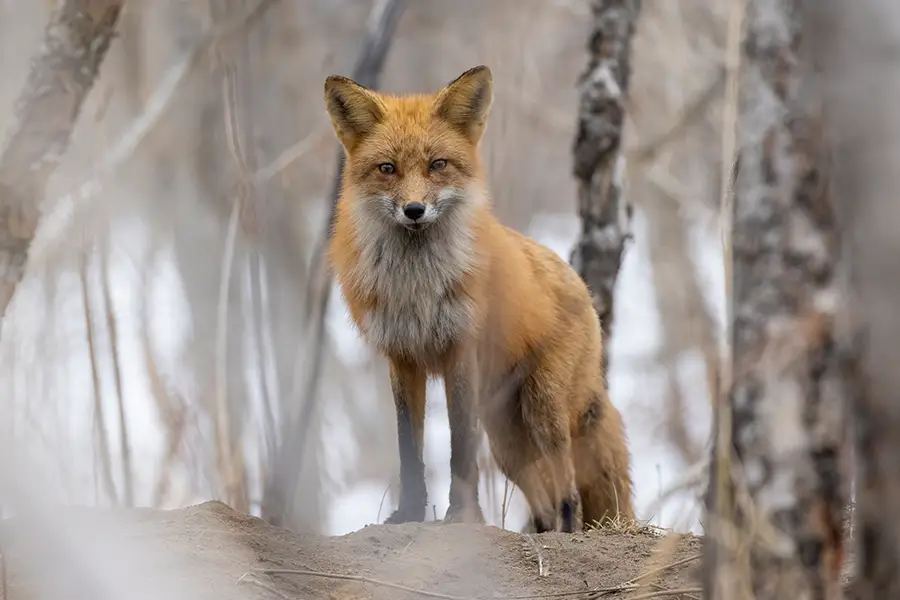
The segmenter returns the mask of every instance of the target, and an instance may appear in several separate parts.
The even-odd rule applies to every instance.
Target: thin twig
[[[696,554],[659,567],[646,572],[628,581],[627,583],[636,583],[651,576],[675,567],[684,565],[702,558],[702,554]]]
[[[667,570],[699,559],[703,555],[697,554],[674,562],[666,564],[641,574],[629,580],[614,588],[609,588],[602,590],[594,590],[589,593],[588,600],[594,600],[612,593],[639,589],[638,582]]]
[[[262,290],[263,280],[262,274],[263,266],[263,258],[261,252],[255,247],[250,250],[246,258],[247,276],[249,288],[248,300],[249,306],[248,310],[251,322],[251,334],[260,374],[258,383],[260,399],[266,455],[270,461],[277,447],[278,434],[272,400],[273,394],[269,387],[268,368],[274,359],[266,351],[270,348],[265,344],[266,312],[266,297]],[[260,471],[265,473],[265,467]]]
[[[528,539],[536,553],[538,563],[538,567],[539,577],[544,577],[545,573],[543,557],[540,547],[531,535],[526,534],[525,536],[527,540]]]
[[[501,528],[506,530],[506,519],[508,506],[507,505],[508,490],[510,482],[508,476],[504,476],[504,484],[503,501],[501,507]]]
[[[697,596],[690,593],[681,593],[680,596],[688,598],[691,600],[702,600]],[[649,584],[657,590],[661,592],[667,589],[656,583]]]
[[[239,217],[240,201],[234,201],[232,209],[232,213],[229,221],[221,264],[221,274],[217,315],[215,364],[216,416],[216,434],[219,463],[223,478],[226,498],[230,505],[236,501],[237,483],[234,479],[237,475],[231,440],[231,429],[230,412],[227,399],[227,324],[230,284]]]
[[[253,176],[253,183],[260,184],[268,181],[314,149],[318,143],[331,133],[330,129],[325,128],[311,133],[302,139],[283,151],[277,158],[267,165],[259,169]]]
[[[488,600],[488,598],[457,596],[417,589],[403,585],[363,576],[297,569],[260,569],[252,571],[256,573],[290,575],[297,575],[335,580],[352,581],[413,593],[424,597],[437,598],[445,600]],[[536,600],[548,598],[559,598],[585,596],[589,599],[594,599],[609,594],[635,590],[637,581],[669,568],[675,567],[697,559],[701,555],[695,555],[650,571],[617,586],[584,590],[525,595],[505,596],[492,596],[489,600]],[[702,590],[692,588],[665,590],[630,598],[627,600],[638,600],[669,595],[696,593]],[[240,579],[244,579],[249,573],[245,573]]]
[[[298,575],[328,579],[359,582],[402,591],[419,595],[424,597],[437,598],[443,600],[474,600],[469,597],[457,596],[422,590],[398,584],[367,577],[354,575],[345,575],[341,574],[306,570],[282,569],[262,569],[254,572],[267,574]],[[247,573],[238,580],[244,579]]]
[[[264,589],[277,596],[286,600],[295,600],[295,599],[271,585],[264,582],[254,577],[248,577],[247,574],[240,576],[237,583],[247,583]]]
[[[680,595],[702,593],[702,588],[683,588],[677,589],[663,590],[632,596],[624,600],[643,600],[668,596],[676,596]]]
[[[391,488],[391,484],[388,484],[382,496],[379,506],[376,518],[376,522],[381,523],[381,517],[382,511],[386,496]]]
[[[119,504],[119,499],[112,473],[110,462],[110,452],[102,400],[102,389],[97,359],[93,321],[90,301],[87,258],[88,250],[84,249],[81,257],[80,274],[86,331],[86,339],[88,346],[94,392],[94,413],[95,443],[99,445],[101,472],[101,476],[111,503],[115,506]]]
[[[711,104],[718,96],[722,85],[726,80],[726,69],[718,69],[706,86],[689,102],[683,106],[674,122],[665,131],[648,142],[636,148],[627,149],[624,153],[626,158],[629,171],[634,172],[653,160],[668,146],[675,141],[690,127],[702,118]]]
[[[119,358],[119,338],[118,327],[110,288],[108,259],[110,248],[108,230],[104,237],[104,242],[100,248],[100,280],[110,344],[110,353],[113,371],[119,420],[120,436],[120,450],[122,466],[124,501],[126,507],[134,507],[134,499],[130,437],[127,423],[121,369]]]
[[[187,405],[181,398],[170,393],[166,386],[154,352],[151,331],[150,299],[152,288],[148,271],[155,266],[155,254],[158,250],[158,236],[151,230],[148,244],[149,254],[140,270],[139,295],[139,305],[136,313],[139,319],[138,330],[140,341],[140,349],[149,383],[150,393],[157,406],[165,433],[165,441],[162,460],[160,464],[158,477],[154,487],[153,506],[160,507],[166,501],[170,486],[170,472],[179,457],[179,451],[187,423]]]
[[[719,388],[714,408],[714,459],[715,471],[710,478],[710,488],[715,494],[709,510],[715,518],[709,521],[729,522],[733,520],[734,499],[732,492],[733,449],[731,407],[728,395],[731,387],[733,358],[732,337],[734,306],[732,283],[733,269],[732,237],[733,221],[733,198],[731,192],[731,176],[737,147],[738,109],[741,48],[741,38],[745,7],[744,0],[731,0],[728,18],[726,56],[726,85],[723,111],[721,161],[719,200],[726,301],[725,333],[726,347],[718,373]],[[724,567],[719,542],[716,538],[717,527],[713,530],[706,575],[709,597],[715,600],[724,595],[725,591],[719,589],[718,581],[720,572]]]

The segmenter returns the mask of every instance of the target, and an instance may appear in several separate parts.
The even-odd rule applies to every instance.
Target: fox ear
[[[487,118],[492,102],[493,78],[489,68],[483,65],[469,69],[448,85],[438,94],[435,103],[436,115],[456,128],[474,142],[478,142],[485,128]]]
[[[375,126],[383,118],[383,107],[376,95],[371,91],[350,79],[342,76],[333,75],[326,78],[324,86],[324,93],[326,108],[330,116],[335,134],[347,151],[351,151]]]

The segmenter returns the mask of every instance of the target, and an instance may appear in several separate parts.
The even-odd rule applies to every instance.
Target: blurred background
[[[203,60],[190,59],[206,33],[254,3],[242,0],[126,2],[115,39],[75,129],[71,147],[50,183],[28,270],[7,313],[0,351],[3,426],[16,451],[15,460],[44,475],[53,501],[98,506],[180,507],[215,498],[301,531],[339,535],[383,519],[396,507],[399,468],[394,410],[384,361],[371,353],[353,330],[336,288],[323,316],[316,250],[325,233],[338,150],[322,101],[322,83],[327,74],[351,75],[373,10],[373,0],[303,0],[273,3]],[[724,2],[645,2],[635,38],[624,147],[640,148],[676,127],[677,135],[628,172],[627,193],[635,208],[633,231],[618,282],[609,375],[612,400],[624,416],[630,445],[638,517],[662,526],[699,532],[702,459],[707,453],[712,377],[721,344],[725,296],[718,214],[722,77],[726,19]],[[586,64],[590,16],[588,2],[573,0],[418,0],[407,4],[392,42],[378,87],[391,92],[434,91],[476,64],[488,64],[495,74],[495,99],[483,147],[498,216],[505,223],[545,243],[567,260],[580,228],[571,158],[578,104],[576,83]],[[55,1],[0,3],[0,132],[12,125],[13,107]],[[425,452],[431,515],[443,518],[449,487],[449,432],[443,395],[438,383],[430,385]],[[524,524],[524,500],[509,491],[484,448],[481,502],[489,523],[517,530]],[[101,174],[88,194],[73,194],[93,174]],[[305,404],[311,402],[308,423],[297,428]],[[251,173],[255,186],[241,186],[241,173]],[[136,126],[147,134],[132,140]]]

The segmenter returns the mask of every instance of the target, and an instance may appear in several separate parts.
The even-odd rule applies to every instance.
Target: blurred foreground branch
[[[856,517],[856,579],[853,597],[860,600],[900,598],[900,530],[895,511],[900,502],[900,404],[897,393],[900,387],[898,343],[900,324],[897,308],[900,292],[900,206],[896,193],[900,186],[900,117],[895,102],[900,92],[900,3],[875,0],[860,0],[849,3],[832,0],[821,0],[809,8],[816,28],[809,33],[824,74],[827,108],[834,137],[836,172],[836,207],[843,226],[848,276],[844,287],[849,328],[853,336],[847,363],[855,433]]]
[[[303,456],[319,395],[318,390],[325,357],[325,321],[331,290],[331,279],[326,268],[325,251],[329,239],[343,171],[344,155],[341,147],[338,157],[338,166],[329,198],[326,227],[312,255],[312,269],[306,302],[310,317],[316,319],[312,346],[312,359],[307,370],[305,389],[301,399],[299,416],[289,411],[282,422],[281,443],[277,451],[272,470],[267,474],[262,511],[262,517],[273,525],[289,525],[299,483],[299,466],[303,464]],[[355,81],[372,89],[376,89],[397,26],[406,6],[406,0],[378,0],[373,9],[360,55],[352,76]]]
[[[626,241],[629,237],[632,208],[625,196],[625,158],[621,151],[626,97],[630,76],[631,43],[641,8],[641,0],[593,0],[593,27],[588,45],[589,59],[587,68],[581,77],[577,132],[573,148],[574,174],[578,181],[578,203],[582,226],[581,234],[572,253],[570,261],[591,289],[603,332],[603,372],[608,372],[608,350],[613,318],[613,295]]]
[[[17,285],[23,278],[28,249],[36,231],[40,206],[48,180],[68,148],[70,138],[83,103],[95,81],[114,34],[124,0],[66,0],[53,14],[45,29],[43,42],[37,55],[33,59],[24,89],[17,100],[15,124],[0,158],[0,318],[4,315]]]
[[[840,468],[844,444],[842,376],[834,327],[839,307],[837,267],[840,246],[838,221],[831,206],[830,157],[824,134],[824,114],[819,91],[809,86],[807,63],[799,53],[806,33],[801,0],[780,0],[748,3],[747,26],[741,57],[740,164],[735,187],[733,222],[733,371],[727,406],[731,415],[730,444],[734,452],[715,453],[720,472],[729,473],[734,483],[726,494],[714,494],[708,530],[718,557],[709,579],[711,598],[768,599],[840,599],[846,476]]]

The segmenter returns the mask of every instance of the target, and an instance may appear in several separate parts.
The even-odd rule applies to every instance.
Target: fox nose
[[[408,203],[403,209],[404,215],[408,218],[415,221],[423,216],[426,212],[426,208],[424,204],[418,203]]]

